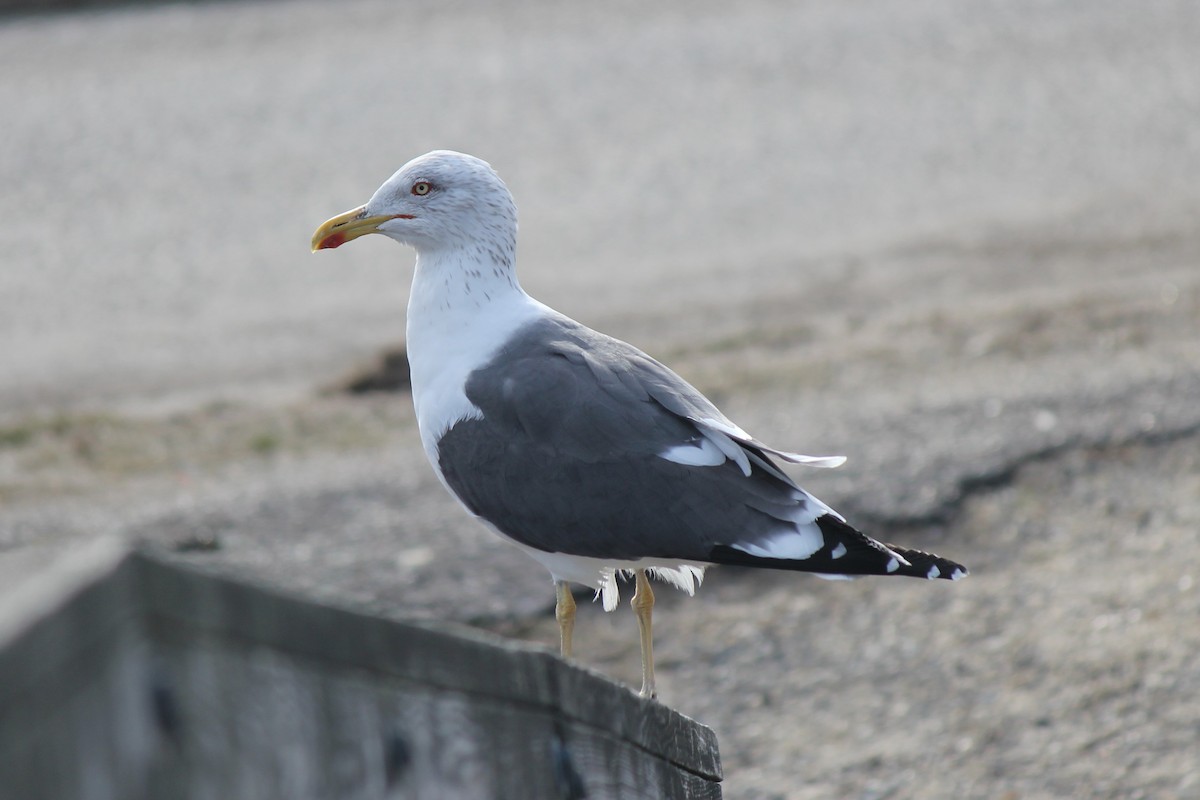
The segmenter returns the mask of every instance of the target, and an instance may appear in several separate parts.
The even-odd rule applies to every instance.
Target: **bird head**
[[[420,252],[470,244],[504,252],[510,257],[515,248],[516,210],[511,194],[497,174],[485,161],[466,154],[443,150],[428,153],[407,163],[382,185],[366,204],[328,220],[317,229],[312,238],[312,251],[337,247],[351,240],[370,233],[379,233],[415,248]]]

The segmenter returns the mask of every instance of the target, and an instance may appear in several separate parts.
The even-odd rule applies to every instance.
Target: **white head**
[[[496,172],[483,160],[462,153],[442,150],[428,153],[407,163],[382,185],[365,205],[328,220],[317,229],[312,240],[312,250],[334,248],[368,233],[379,233],[415,248],[421,254],[444,250],[470,250],[511,268],[515,256],[516,210],[511,194]]]

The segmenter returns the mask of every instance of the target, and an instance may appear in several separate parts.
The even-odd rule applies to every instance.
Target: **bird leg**
[[[656,697],[653,658],[651,617],[655,599],[645,569],[637,569],[635,573],[635,592],[631,600],[631,604],[637,619],[640,633],[643,683],[639,695],[647,699]]]
[[[568,583],[562,580],[555,581],[556,601],[555,615],[560,629],[560,651],[563,658],[570,658],[572,654],[572,639],[576,610],[576,605]]]

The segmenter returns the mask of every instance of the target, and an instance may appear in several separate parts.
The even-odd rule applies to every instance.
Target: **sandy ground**
[[[1199,17],[1190,3],[914,3],[889,8],[845,3],[702,5],[657,10],[603,3],[570,13],[550,4],[340,4],[292,2],[146,7],[0,20],[0,102],[20,112],[5,125],[0,161],[0,342],[0,586],[36,579],[38,566],[84,538],[112,532],[157,542],[179,557],[384,614],[467,622],[547,646],[554,641],[550,585],[536,566],[469,520],[440,489],[420,453],[406,395],[347,396],[333,387],[402,337],[408,254],[380,240],[308,257],[310,229],[330,214],[359,203],[403,160],[437,145],[475,151],[500,167],[522,207],[522,273],[527,289],[574,316],[644,347],[702,387],[741,425],[778,446],[850,456],[841,471],[795,473],[808,487],[880,538],[949,554],[973,568],[966,583],[871,580],[832,585],[801,575],[714,570],[696,599],[659,591],[657,648],[662,700],[717,729],[730,798],[1188,798],[1200,795],[1200,262]],[[621,681],[637,682],[636,634],[630,613],[583,606],[578,629],[579,662]]]

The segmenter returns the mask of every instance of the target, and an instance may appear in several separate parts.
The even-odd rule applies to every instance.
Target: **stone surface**
[[[166,563],[146,554],[114,559],[111,549],[94,549],[91,565],[72,555],[67,566],[44,570],[42,581],[57,593],[55,608],[15,593],[2,594],[6,635],[0,642],[0,766],[6,796],[124,798],[192,797],[489,798],[568,797],[719,798],[721,770],[713,732],[658,704],[641,700],[621,688],[540,652],[460,629],[458,634],[357,614]]]

